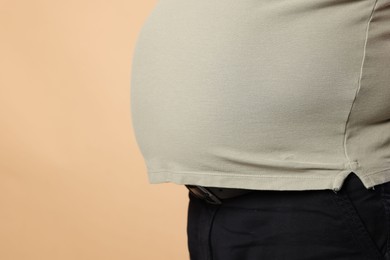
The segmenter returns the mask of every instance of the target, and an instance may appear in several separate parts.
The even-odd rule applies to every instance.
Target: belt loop
[[[204,200],[208,203],[211,204],[218,205],[222,204],[222,201],[215,195],[211,192],[205,187],[198,185],[185,185],[195,197],[197,197],[200,199]]]

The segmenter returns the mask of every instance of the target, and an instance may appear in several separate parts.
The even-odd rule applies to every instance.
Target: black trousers
[[[362,260],[375,259],[390,260],[390,243],[389,239],[390,229],[390,182],[375,186],[374,189],[366,189],[354,173],[350,173],[345,181],[340,191],[336,193],[332,190],[279,191],[271,190],[259,190],[234,198],[224,200],[221,205],[209,204],[188,193],[189,198],[187,227],[188,247],[191,260]]]

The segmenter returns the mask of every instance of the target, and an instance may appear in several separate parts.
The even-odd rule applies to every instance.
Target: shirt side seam
[[[362,59],[360,67],[360,72],[359,76],[357,90],[356,88],[354,99],[353,99],[349,113],[345,123],[344,134],[344,140],[343,144],[344,148],[344,153],[350,166],[351,171],[352,170],[356,170],[355,164],[352,164],[351,160],[348,155],[346,142],[347,138],[347,132],[348,126],[350,119],[351,114],[356,100],[361,87],[361,81],[363,74],[363,69],[366,55],[366,51],[368,39],[369,30],[370,24],[376,10],[376,5],[377,7],[378,0],[375,0],[369,17],[366,25],[366,29],[364,43],[363,50]],[[354,162],[358,164],[358,163],[359,162],[355,161]]]

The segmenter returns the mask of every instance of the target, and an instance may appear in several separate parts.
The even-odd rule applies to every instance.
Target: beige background
[[[142,25],[157,1],[145,0],[140,1],[130,0],[93,1],[89,0],[52,1],[0,0],[0,246],[0,260],[38,259],[65,260],[180,259],[188,259],[186,229],[188,194],[185,187],[169,183],[158,185],[148,184],[144,162],[134,138],[130,115],[130,82],[131,60],[136,39]]]

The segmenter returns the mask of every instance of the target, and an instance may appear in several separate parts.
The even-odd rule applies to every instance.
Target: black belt
[[[207,202],[207,203],[214,204],[222,204],[222,200],[226,199],[231,198],[237,197],[248,193],[254,191],[254,190],[243,189],[231,188],[209,187],[207,187],[196,185],[185,185],[194,196]]]

